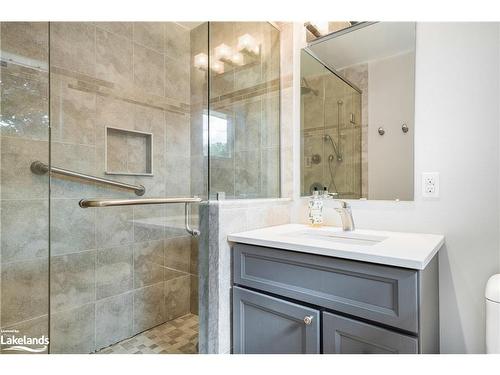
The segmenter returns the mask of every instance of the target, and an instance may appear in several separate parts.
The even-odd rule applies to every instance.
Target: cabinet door
[[[309,353],[316,354],[320,353],[320,314],[318,310],[307,307],[238,287],[233,287],[233,352],[237,354],[294,354]]]
[[[414,337],[398,333],[372,325],[330,313],[323,312],[323,352],[329,354],[414,354],[418,353],[418,340]]]

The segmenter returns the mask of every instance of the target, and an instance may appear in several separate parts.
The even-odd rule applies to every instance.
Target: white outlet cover
[[[439,172],[423,172],[422,175],[422,196],[425,198],[439,198]]]

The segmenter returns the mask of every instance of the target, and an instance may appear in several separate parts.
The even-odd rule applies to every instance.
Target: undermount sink
[[[357,245],[372,246],[377,244],[387,239],[388,237],[381,236],[375,235],[358,233],[354,231],[352,232],[338,232],[329,230],[313,229],[307,229],[299,231],[290,233],[290,235],[295,236],[326,240],[340,243]]]

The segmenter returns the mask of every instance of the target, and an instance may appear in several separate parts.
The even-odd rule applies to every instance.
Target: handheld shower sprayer
[[[341,154],[339,149],[334,141],[330,135],[326,134],[323,136],[323,140],[325,141],[329,141],[331,144],[336,158],[339,162],[343,160],[342,154]],[[329,157],[329,161],[333,161],[333,155],[330,155]]]

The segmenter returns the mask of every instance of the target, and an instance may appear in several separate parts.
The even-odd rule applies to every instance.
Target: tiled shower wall
[[[52,23],[50,27],[51,101],[51,165],[108,178],[104,173],[105,153],[105,126],[153,133],[153,176],[110,176],[114,179],[146,187],[146,197],[191,195],[190,74],[190,32],[176,23]],[[84,197],[133,198],[134,194],[70,179],[52,178],[50,223],[51,265],[51,353],[86,353],[94,351],[190,311],[197,313],[197,248],[183,229],[183,207],[156,206],[80,209],[77,202]],[[48,298],[48,178],[31,174],[28,167],[32,160],[48,161],[48,84],[47,69],[32,69],[33,60],[47,62],[48,24],[33,24],[2,23],[2,57],[8,53],[16,55],[15,61],[2,64],[2,177],[1,327],[20,327],[21,334],[36,334],[47,330]],[[142,157],[132,145],[125,143],[120,147],[108,149],[108,154],[125,156],[130,163]]]

